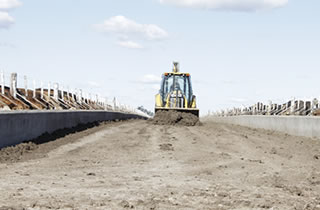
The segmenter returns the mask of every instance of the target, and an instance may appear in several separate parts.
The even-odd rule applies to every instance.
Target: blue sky
[[[120,102],[136,106],[143,105],[149,109],[154,108],[154,96],[157,92],[160,77],[163,72],[171,70],[173,60],[179,61],[182,71],[190,72],[192,76],[194,92],[197,96],[198,105],[204,115],[207,111],[250,105],[258,101],[266,102],[271,101],[284,102],[293,97],[302,98],[320,97],[320,12],[320,0],[303,1],[293,0],[164,0],[54,0],[0,0],[0,70],[7,72],[17,72],[20,76],[27,75],[31,80],[56,82],[72,88],[81,88],[86,92],[98,93],[111,99],[116,96]]]

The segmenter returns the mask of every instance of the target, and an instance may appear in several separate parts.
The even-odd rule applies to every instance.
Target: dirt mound
[[[249,128],[233,125],[214,123],[204,119],[202,126],[185,127],[181,126],[157,125],[142,120],[129,122],[120,122],[109,125],[105,125],[69,135],[51,142],[40,144],[38,149],[24,155],[19,163],[0,164],[0,209],[23,210],[18,207],[29,209],[184,209],[262,209],[291,209],[320,210],[320,160],[316,158],[320,153],[320,140],[287,135],[280,132]],[[30,155],[37,158],[32,161],[25,161]]]
[[[151,119],[151,120],[153,124],[164,125],[176,125],[191,126],[200,125],[200,122],[198,117],[190,113],[179,112],[177,111],[173,111],[169,110],[171,111],[158,111],[155,115],[153,119]]]
[[[15,146],[8,147],[0,150],[0,163],[5,162],[14,162],[18,161],[27,153],[29,153],[33,151],[39,147],[34,143],[30,142],[26,143],[22,143]]]
[[[23,162],[32,159],[41,158],[45,157],[48,152],[58,147],[68,143],[72,143],[82,136],[86,135],[103,128],[105,126],[98,126],[103,125],[107,126],[112,124],[116,124],[118,122],[103,122],[105,123],[93,122],[95,123],[82,124],[72,128],[62,129],[56,131],[50,134],[49,133],[45,133],[35,139],[23,142],[14,146],[7,147],[3,148],[0,148],[0,163],[8,163]]]

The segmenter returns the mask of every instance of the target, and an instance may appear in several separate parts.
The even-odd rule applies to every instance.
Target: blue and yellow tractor
[[[179,63],[174,61],[173,66],[173,72],[167,72],[162,75],[161,88],[159,92],[156,96],[155,103],[155,114],[161,110],[165,111],[174,110],[174,111],[190,113],[199,117],[199,110],[196,105],[196,98],[193,94],[191,79],[191,75],[188,73],[183,73],[179,71]]]

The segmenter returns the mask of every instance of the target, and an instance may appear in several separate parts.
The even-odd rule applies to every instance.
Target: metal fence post
[[[272,101],[270,99],[268,109],[268,115],[271,115],[272,107]]]
[[[37,81],[33,80],[33,98],[36,98],[36,82]]]
[[[54,83],[54,98],[57,102],[59,98],[59,96],[58,98],[59,84],[58,83]]]
[[[116,100],[115,96],[113,101],[114,109],[115,111],[117,108],[116,104]]]
[[[82,105],[83,100],[82,99],[82,91],[83,90],[79,89],[79,101]]]
[[[24,79],[24,83],[25,93],[25,97],[28,97],[28,86],[27,77],[25,74]]]
[[[1,86],[1,92],[4,96],[5,92],[5,85],[4,72],[2,71],[0,72]]]
[[[107,110],[108,104],[108,98],[105,98],[105,101],[104,110]]]
[[[76,101],[75,94],[75,89],[71,89],[71,97],[72,101]]]
[[[69,86],[67,86],[65,91],[66,91],[67,96],[66,99],[68,101],[70,101],[70,90]]]
[[[11,75],[11,79],[10,94],[15,98],[16,98],[16,94],[17,82],[17,73],[12,73]]]
[[[41,82],[41,99],[43,99],[44,95],[43,84],[42,80]]]
[[[295,99],[292,99],[291,102],[290,113],[291,115],[294,114],[295,108]]]
[[[51,91],[51,82],[49,82],[48,85],[48,94],[47,94],[50,101]]]
[[[74,94],[73,94],[75,98],[75,101],[79,103],[79,96],[78,89],[75,88],[74,90]]]
[[[64,86],[62,85],[60,89],[61,96],[61,100],[64,101]],[[59,95],[59,90],[58,93]]]

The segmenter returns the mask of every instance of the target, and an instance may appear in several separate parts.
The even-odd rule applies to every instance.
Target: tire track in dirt
[[[70,143],[67,141],[41,158],[36,158],[23,162],[8,164],[0,164],[0,205],[12,207],[26,207],[38,209],[58,208],[69,209],[241,209],[320,209],[320,163],[316,156],[320,150],[320,142],[312,139],[296,137],[273,132],[228,125],[204,122],[202,126],[187,127],[181,126],[155,125],[146,121],[130,121],[109,126],[101,127],[92,133],[86,133],[85,137],[76,134]]]

